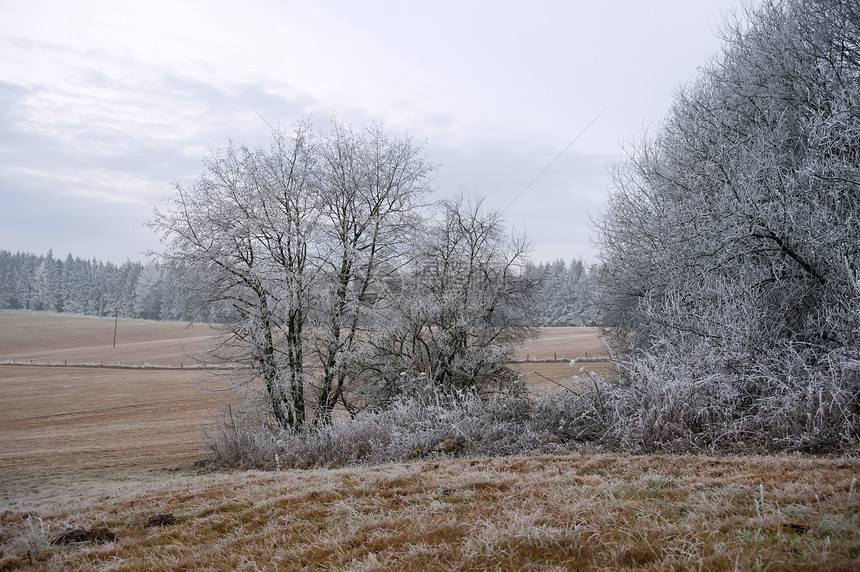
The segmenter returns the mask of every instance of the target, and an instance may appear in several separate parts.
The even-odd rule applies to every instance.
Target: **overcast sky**
[[[609,167],[623,156],[623,144],[656,127],[671,103],[673,92],[718,51],[721,24],[736,4],[733,0],[590,0],[262,1],[0,1],[0,249],[108,260],[145,260],[144,251],[161,248],[157,237],[144,225],[157,205],[169,194],[172,180],[189,183],[202,173],[201,158],[210,150],[232,141],[250,145],[265,144],[272,124],[288,127],[305,116],[325,128],[333,111],[356,127],[377,119],[389,129],[404,131],[426,146],[430,161],[440,165],[435,185],[439,197],[462,192],[486,196],[489,206],[504,210],[508,226],[526,230],[535,245],[534,261],[596,257],[590,238],[589,215],[600,211],[610,182]],[[526,191],[528,184],[597,117],[592,126]]]

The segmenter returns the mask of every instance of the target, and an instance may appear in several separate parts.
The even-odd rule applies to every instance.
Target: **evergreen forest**
[[[152,261],[144,262],[127,260],[121,264],[77,257],[69,254],[64,258],[55,257],[51,250],[46,255],[0,249],[0,309],[42,311],[104,317],[111,316],[152,320],[179,321],[209,319],[204,309],[202,317],[193,293],[181,289],[181,272],[172,266]],[[594,278],[593,269],[581,260],[573,259],[569,262],[558,260],[531,264],[525,269],[528,277],[539,280],[539,284],[534,301],[534,311],[529,314],[527,326],[542,327],[591,326],[600,325],[601,321],[592,290]]]

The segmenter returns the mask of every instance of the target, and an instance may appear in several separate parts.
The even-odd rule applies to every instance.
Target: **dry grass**
[[[203,473],[191,464],[202,456],[197,428],[210,419],[207,400],[200,398],[198,372],[2,366],[0,374],[0,569],[67,570],[356,570],[409,569],[462,570],[682,570],[860,570],[860,460],[801,456],[753,457],[574,455],[459,459],[434,458],[410,463],[304,471]],[[133,323],[137,337],[119,338],[115,354],[111,347],[113,320],[58,317],[65,325],[51,325],[50,316],[0,312],[0,360],[41,359],[54,362],[74,356],[94,362],[120,355],[154,364],[156,355],[178,362],[187,359],[182,347],[189,333],[181,324]],[[70,529],[102,529],[116,534],[116,541],[55,546],[50,542]]]
[[[29,565],[28,550],[35,570],[587,570],[595,569],[664,570],[848,570],[860,567],[860,491],[855,491],[860,465],[857,461],[783,457],[717,459],[692,456],[624,456],[594,454],[588,455],[463,459],[314,471],[244,472],[190,476],[171,475],[132,486],[91,487],[57,502],[14,503],[2,513],[3,552]],[[104,528],[117,535],[116,542],[52,546],[49,541],[70,528]],[[177,524],[147,526],[152,515],[175,515]]]

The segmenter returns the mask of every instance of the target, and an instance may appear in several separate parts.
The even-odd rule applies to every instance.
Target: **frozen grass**
[[[2,550],[5,563],[19,562],[34,570],[503,570],[841,570],[860,568],[860,493],[856,490],[860,461],[798,456],[750,457],[575,455],[425,460],[418,462],[333,469],[225,472],[190,476],[172,475],[148,483],[71,491],[62,503],[20,500],[2,511]],[[49,541],[70,528],[106,527],[118,536],[115,542],[54,547]],[[177,524],[146,526],[152,515],[174,514]]]
[[[626,380],[607,381],[593,376],[575,379],[573,389],[531,398],[503,396],[487,399],[470,392],[447,394],[429,387],[403,396],[385,409],[338,420],[328,426],[299,433],[273,432],[260,413],[264,406],[251,402],[223,417],[205,439],[215,463],[223,467],[268,469],[330,467],[412,460],[438,453],[470,456],[539,453],[579,450],[585,445],[605,452],[754,454],[795,451],[820,453],[855,454],[860,450],[860,378],[853,369],[845,374],[834,372],[795,387],[785,384],[762,389],[757,396],[739,392],[733,381],[717,377],[701,383],[677,378],[667,382],[655,372],[638,372]]]
[[[244,412],[231,408],[206,440],[216,464],[223,467],[274,469],[292,468],[335,467],[358,464],[377,464],[418,459],[439,454],[480,455],[508,455],[545,448],[557,450],[561,441],[552,430],[538,426],[530,420],[531,406],[528,401],[512,398],[485,400],[473,393],[448,394],[428,389],[417,396],[400,399],[381,411],[365,413],[354,419],[345,417],[335,420],[331,425],[297,434],[289,432],[275,433],[266,429],[266,420],[259,418],[260,407],[253,404]]]
[[[705,451],[742,454],[770,452],[857,453],[860,442],[860,361],[834,359],[822,372],[807,366],[798,355],[770,368],[760,364],[745,375],[702,372],[702,364],[644,356],[628,361],[620,379],[595,390],[595,407],[589,418],[604,427],[598,439],[606,447],[643,452],[688,452]]]

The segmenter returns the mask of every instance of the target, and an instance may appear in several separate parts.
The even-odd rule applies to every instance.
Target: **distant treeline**
[[[526,271],[540,279],[540,286],[537,292],[534,309],[532,326],[549,326],[553,327],[570,326],[595,326],[601,324],[601,313],[597,307],[595,293],[596,289],[595,268],[586,266],[581,260],[574,259],[569,263],[559,259],[553,262],[529,266]]]
[[[157,320],[193,320],[198,306],[182,289],[179,271],[157,262],[140,263],[128,260],[120,265],[95,259],[82,259],[69,254],[63,259],[54,257],[52,250],[45,255],[0,250],[0,308],[72,313],[95,316],[113,316]],[[569,262],[557,261],[529,266],[527,272],[540,279],[541,285],[537,293],[529,326],[586,326],[601,322],[593,298],[593,271],[579,260]]]
[[[74,257],[70,254],[64,259],[54,258],[52,250],[45,255],[0,250],[0,309],[19,309],[71,313],[95,316],[114,316],[158,320],[186,320],[192,318],[192,305],[179,287],[179,277],[175,271],[156,262],[142,263],[128,260],[120,265],[95,259],[89,260]]]

